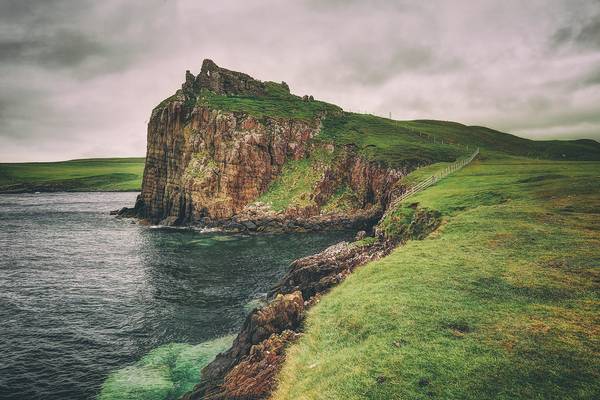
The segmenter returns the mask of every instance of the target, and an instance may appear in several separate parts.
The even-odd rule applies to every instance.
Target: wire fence
[[[450,174],[461,169],[465,166],[472,162],[472,161],[479,153],[479,147],[469,157],[462,159],[460,159],[454,162],[441,171],[410,187],[405,191],[400,194],[393,199],[385,214],[394,209],[395,209],[398,204],[407,198],[429,187]]]

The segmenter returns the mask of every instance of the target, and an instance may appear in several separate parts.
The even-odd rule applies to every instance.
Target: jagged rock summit
[[[186,71],[186,80],[181,89],[186,93],[191,93],[195,94],[203,89],[207,89],[216,94],[221,95],[254,96],[262,96],[266,95],[266,88],[265,83],[255,79],[248,75],[240,72],[233,71],[220,67],[210,59],[205,59],[202,64],[201,71],[196,77],[188,71]],[[289,87],[283,84],[287,91],[289,94]]]

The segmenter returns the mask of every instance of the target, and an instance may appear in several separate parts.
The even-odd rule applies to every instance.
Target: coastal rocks
[[[132,218],[136,217],[136,213],[135,208],[133,208],[123,207],[123,208],[116,210],[114,210],[110,211],[110,215],[116,215],[117,217],[124,218]]]
[[[294,231],[347,228],[364,228],[375,223],[371,218],[387,206],[391,189],[407,171],[390,168],[362,157],[357,146],[347,145],[337,148],[332,144],[313,140],[321,132],[321,120],[325,114],[317,113],[308,118],[256,116],[248,112],[236,111],[207,102],[205,96],[219,96],[228,105],[228,97],[260,98],[268,95],[267,89],[275,85],[278,93],[290,93],[287,84],[263,83],[245,74],[221,68],[210,60],[205,60],[199,75],[195,76],[188,71],[181,90],[161,103],[152,111],[147,132],[147,154],[141,193],[132,212],[153,224],[176,225],[202,225],[208,227],[220,227],[234,231]],[[320,152],[326,153],[322,176],[306,194],[306,203],[301,206],[291,204],[283,215],[264,212],[256,219],[246,208],[256,200],[282,172],[285,163],[307,159]],[[352,203],[344,206],[346,216],[335,215],[328,203],[338,193],[351,193]]]
[[[192,392],[184,396],[183,400],[202,399],[265,399],[275,388],[275,377],[285,359],[285,346],[298,337],[306,310],[319,302],[321,297],[332,287],[341,282],[359,266],[388,255],[397,244],[409,239],[422,239],[438,227],[441,222],[439,211],[420,208],[415,203],[402,212],[410,212],[409,223],[401,223],[398,231],[403,234],[392,239],[378,228],[374,231],[381,233],[376,237],[368,237],[365,232],[359,232],[359,240],[352,242],[341,242],[328,248],[317,254],[299,259],[292,263],[287,273],[273,289],[268,296],[271,300],[267,306],[255,311],[247,318],[242,330],[228,351],[219,355],[202,370],[201,381]]]
[[[357,210],[348,215],[338,213],[332,214],[325,214],[295,213],[293,209],[278,213],[268,209],[257,212],[252,207],[244,210],[230,219],[205,223],[206,227],[219,228],[231,232],[243,232],[247,233],[262,232],[274,233],[289,232],[299,232],[329,230],[360,229],[369,229],[378,221],[382,214],[381,208],[372,208],[364,210]]]
[[[276,381],[275,377],[285,359],[285,347],[299,337],[306,308],[316,304],[323,293],[336,284],[340,282],[358,266],[387,254],[393,247],[389,242],[373,241],[373,243],[365,244],[342,242],[328,248],[318,254],[300,259],[292,263],[289,271],[270,294],[271,301],[267,306],[255,311],[247,318],[241,331],[228,351],[219,355],[202,370],[201,381],[191,392],[184,396],[182,400],[209,399],[264,399],[274,390]]]
[[[359,241],[364,239],[367,235],[366,231],[362,230],[358,232],[357,233],[355,236],[355,241]]]
[[[354,270],[357,266],[362,265],[372,260],[380,258],[389,253],[393,247],[392,243],[380,241],[375,241],[369,244],[362,245],[358,243],[342,242],[332,246],[317,254],[296,260],[292,263],[289,270],[276,287],[271,292],[272,296],[278,293],[287,293],[301,291],[303,298],[308,299],[327,290],[340,282]]]
[[[302,321],[306,310],[319,302],[321,297],[332,287],[341,282],[359,266],[383,257],[390,253],[397,244],[410,239],[423,239],[440,225],[441,221],[439,212],[422,208],[415,204],[407,207],[410,214],[409,223],[398,223],[398,230],[401,234],[393,238],[389,237],[378,227],[375,231],[381,233],[376,237],[368,237],[365,232],[359,232],[355,242],[340,242],[314,255],[295,260],[286,274],[269,294],[271,302],[263,308],[255,311],[248,317],[241,332],[236,339],[231,349],[220,355],[202,370],[201,383],[190,393],[185,396],[183,400],[200,399],[265,399],[274,390],[276,382],[275,377],[285,359],[285,348],[287,344],[296,339],[302,328]]]
[[[216,399],[224,399],[237,398],[226,395],[228,390],[232,388],[232,382],[238,379],[243,379],[239,373],[230,376],[229,381],[224,381],[226,377],[251,351],[252,347],[267,340],[274,334],[278,335],[288,330],[293,331],[298,330],[304,316],[304,300],[300,292],[294,292],[287,294],[278,294],[267,306],[255,311],[247,317],[241,331],[236,338],[231,348],[227,351],[218,355],[213,362],[203,369],[201,383],[195,387],[193,391],[184,396],[183,400],[201,399],[205,398]],[[275,346],[274,339],[270,343],[264,343],[259,349],[266,349]],[[255,353],[256,359],[261,358]],[[229,389],[225,386],[229,382]],[[282,336],[281,340],[288,336]]]
[[[249,355],[243,358],[225,377],[223,386],[224,390],[224,397],[230,399],[259,399],[266,398],[271,392],[275,386],[275,381],[276,375],[280,370],[285,359],[285,348],[301,335],[291,330],[286,330],[279,334],[273,334],[267,339],[251,348]]]
[[[185,111],[175,103],[171,105],[153,113],[148,129],[148,146],[145,171],[140,199],[143,204],[141,217],[158,223],[166,219],[174,224],[194,223],[206,218],[213,220],[222,220],[230,218],[263,193],[287,160],[301,159],[307,154],[309,141],[319,130],[318,121],[309,122],[301,121],[268,119],[260,121],[244,113],[219,111],[203,106],[193,107],[188,120],[184,125]]]

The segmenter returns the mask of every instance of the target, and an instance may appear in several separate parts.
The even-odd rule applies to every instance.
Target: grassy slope
[[[354,399],[451,398],[470,399],[493,398],[568,398],[591,399],[600,397],[600,327],[598,285],[600,258],[600,163],[538,161],[529,159],[485,157],[409,200],[442,212],[445,224],[426,240],[409,242],[387,257],[359,269],[309,312],[306,333],[290,350],[275,399]]]
[[[219,110],[244,112],[261,119],[268,117],[308,120],[327,115],[323,120],[323,130],[317,139],[342,145],[351,144],[357,146],[362,153],[369,158],[396,167],[417,163],[447,162],[467,153],[466,147],[480,147],[513,155],[552,159],[600,160],[600,143],[588,140],[566,141],[533,141],[483,127],[469,126],[454,122],[425,120],[409,121],[397,121],[366,114],[359,114],[344,112],[337,106],[319,101],[304,101],[299,97],[288,93],[281,85],[267,81],[267,95],[261,97],[221,96],[205,90],[200,93],[196,103],[210,106]]]
[[[58,162],[36,163],[8,163],[0,164],[0,192],[62,191],[135,191],[140,190],[144,166],[144,158],[106,158],[102,159],[87,159]]]
[[[300,97],[289,93],[279,84],[272,82],[266,82],[266,96],[257,97],[239,96],[227,96],[217,95],[207,90],[203,90],[200,94],[196,102],[201,105],[207,105],[213,108],[226,111],[243,112],[250,114],[257,118],[262,119],[266,117],[277,118],[290,118],[300,120],[311,120],[320,115],[327,113],[332,113],[341,112],[341,109],[335,105],[315,100],[311,101],[305,101]]]
[[[397,121],[366,114],[340,113],[327,117],[323,122],[323,131],[319,138],[341,144],[354,144],[369,158],[395,167],[416,162],[432,163],[453,161],[458,157],[468,153],[477,147],[504,154],[552,159],[589,160],[600,160],[600,144],[590,140],[564,141],[535,141],[496,131],[488,128],[468,126],[453,122],[439,121]]]

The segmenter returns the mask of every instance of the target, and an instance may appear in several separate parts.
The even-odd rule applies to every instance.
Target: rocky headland
[[[354,242],[341,242],[315,255],[294,261],[286,274],[269,294],[269,303],[249,315],[232,346],[203,369],[200,383],[182,399],[261,399],[269,396],[276,382],[276,376],[285,358],[285,347],[300,336],[306,310],[333,286],[340,282],[357,267],[387,254],[396,246],[409,238],[426,235],[439,225],[439,214],[414,207],[402,229],[390,230],[380,220],[393,198],[404,191],[401,179],[425,161],[391,166],[369,158],[352,143],[339,143],[322,137],[323,120],[343,114],[338,107],[314,100],[312,96],[293,96],[285,83],[261,82],[245,74],[220,68],[210,60],[205,60],[197,77],[188,72],[181,88],[152,111],[147,134],[147,154],[142,189],[134,208],[115,212],[122,216],[134,216],[150,224],[201,226],[239,232],[273,232],[333,229],[354,229],[359,231]]]

